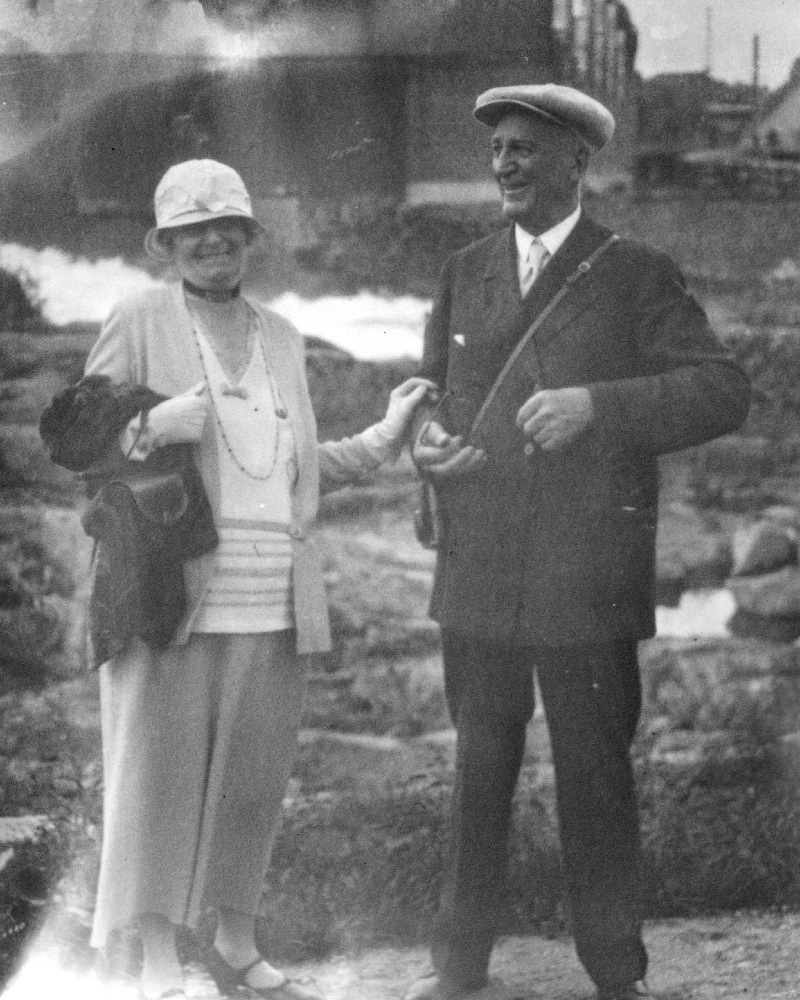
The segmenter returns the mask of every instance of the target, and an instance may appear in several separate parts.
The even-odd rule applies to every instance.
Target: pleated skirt
[[[111,930],[133,926],[142,914],[158,914],[177,924],[195,925],[203,909],[225,907],[249,914],[257,913],[294,754],[306,683],[305,663],[296,655],[294,631],[254,634],[193,634],[186,645],[154,653],[141,643],[100,668],[104,782],[103,847],[91,945],[102,949]]]

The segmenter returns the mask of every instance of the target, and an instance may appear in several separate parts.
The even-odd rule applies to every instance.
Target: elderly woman
[[[175,947],[175,925],[194,925],[203,909],[213,908],[219,917],[208,968],[224,996],[245,987],[272,1000],[311,998],[315,995],[286,979],[258,953],[254,934],[256,914],[291,765],[306,683],[303,655],[328,649],[329,631],[321,570],[310,533],[320,492],[350,482],[398,453],[408,420],[429,385],[415,378],[393,390],[385,419],[353,438],[319,445],[305,377],[302,338],[288,322],[239,292],[247,250],[258,230],[244,185],[235,170],[209,159],[181,163],[169,169],[154,193],[157,227],[147,235],[147,251],[172,264],[181,281],[128,298],[113,311],[88,359],[86,375],[65,407],[103,405],[94,422],[115,430],[114,449],[131,467],[187,443],[207,498],[217,537],[184,562],[177,584],[162,564],[151,580],[159,599],[149,596],[152,617],[168,619],[177,591],[186,586],[181,618],[165,643],[144,619],[123,644],[108,623],[110,599],[95,602],[96,641],[102,645],[100,676],[105,772],[104,838],[92,944],[102,948],[113,929],[138,925],[143,943],[142,997],[183,996],[182,974]],[[43,420],[43,436],[56,455],[79,424],[54,403]],[[117,612],[127,611],[129,591],[116,588]],[[87,442],[88,455],[72,463],[86,468],[94,444]],[[156,522],[169,515],[141,507]]]

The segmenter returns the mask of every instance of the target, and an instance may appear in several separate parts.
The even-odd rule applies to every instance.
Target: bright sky
[[[792,64],[800,55],[800,0],[624,0],[641,34],[637,66],[645,78],[656,73],[701,70],[706,66],[706,11],[710,5],[712,12],[712,72],[714,76],[731,81],[750,81],[752,77],[752,40],[754,33],[761,36],[761,82],[773,89],[785,82]]]

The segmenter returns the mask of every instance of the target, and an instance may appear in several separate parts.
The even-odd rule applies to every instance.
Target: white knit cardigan
[[[291,420],[298,462],[298,476],[291,498],[294,611],[298,654],[329,650],[331,639],[321,565],[312,534],[320,494],[352,481],[380,464],[357,436],[319,445],[306,379],[303,338],[289,322],[248,297],[246,301],[257,314],[265,353]],[[87,361],[86,374],[106,374],[114,381],[144,385],[169,397],[185,392],[204,378],[191,319],[180,284],[170,284],[130,296],[118,304],[109,316]],[[209,555],[186,563],[187,612],[176,633],[174,644],[185,644],[210,579],[213,558]],[[201,441],[192,449],[215,515],[220,507],[219,463],[213,423],[207,420]]]

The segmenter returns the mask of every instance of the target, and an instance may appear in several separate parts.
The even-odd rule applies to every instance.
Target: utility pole
[[[706,8],[706,54],[705,71],[708,76],[712,74],[713,60],[713,14],[712,5],[708,4]]]
[[[753,147],[758,148],[758,127],[760,116],[760,36],[754,33],[753,38],[752,54],[753,66],[752,89],[752,103],[753,107],[752,120]]]
[[[760,88],[760,36],[756,33],[753,37],[753,47],[752,51],[753,65],[753,97],[754,103],[758,103],[759,92]]]

